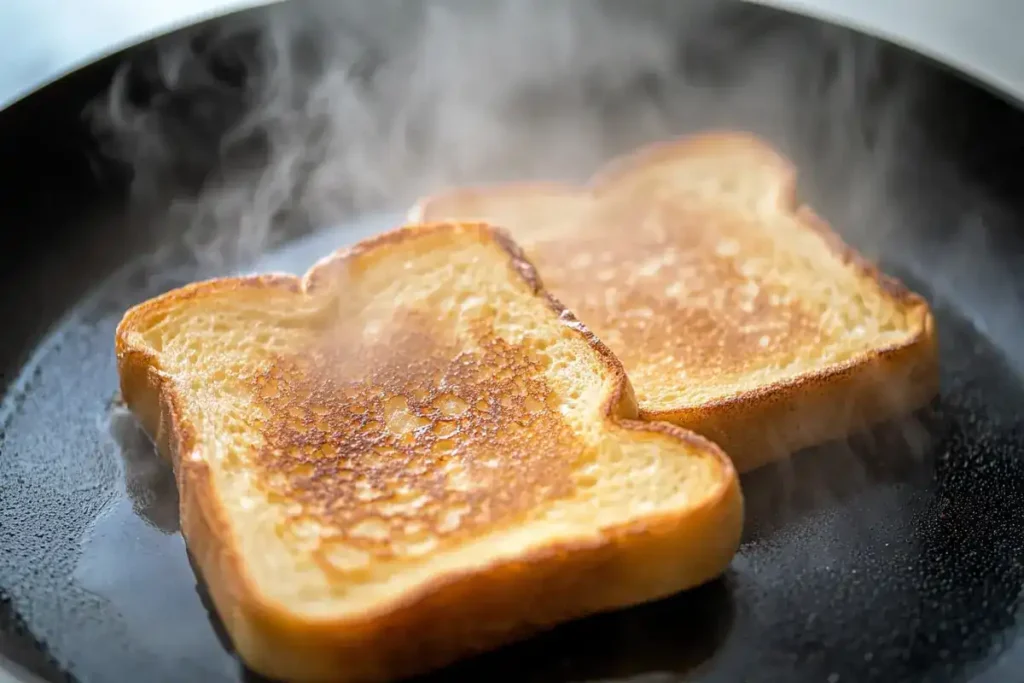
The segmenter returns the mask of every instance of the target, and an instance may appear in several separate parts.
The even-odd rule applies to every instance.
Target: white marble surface
[[[171,0],[167,2],[144,2],[137,0],[0,0],[0,110],[49,82],[125,47],[190,24],[234,11],[268,3],[274,0]]]

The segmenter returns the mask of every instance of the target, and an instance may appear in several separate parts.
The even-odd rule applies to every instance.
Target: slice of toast
[[[633,384],[643,418],[669,421],[702,434],[719,444],[743,472],[820,442],[841,438],[873,424],[902,416],[928,403],[938,391],[938,362],[933,318],[925,301],[868,264],[809,209],[795,202],[795,171],[789,162],[760,140],[742,133],[710,133],[650,147],[607,166],[587,187],[529,184],[456,189],[421,200],[410,212],[411,220],[481,220],[507,228],[537,267],[554,296],[567,304],[622,361]]]
[[[181,499],[181,529],[236,649],[247,664],[262,674],[291,681],[385,681],[422,672],[576,617],[648,601],[706,582],[723,572],[737,548],[742,524],[742,500],[733,465],[716,445],[672,425],[639,421],[633,391],[619,362],[586,328],[544,291],[532,266],[502,232],[481,224],[409,226],[323,259],[302,279],[280,275],[212,280],[173,291],[128,310],[116,333],[116,350],[124,400],[174,465]]]

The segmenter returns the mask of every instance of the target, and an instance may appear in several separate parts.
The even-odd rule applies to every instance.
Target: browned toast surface
[[[323,260],[303,280],[284,275],[216,280],[176,290],[129,310],[117,331],[118,364],[125,401],[174,464],[181,498],[182,531],[242,659],[261,673],[294,681],[384,681],[427,670],[578,616],[654,599],[714,578],[726,567],[739,542],[743,507],[734,470],[717,446],[674,426],[639,422],[633,391],[618,361],[575,318],[544,292],[533,268],[501,232],[476,224],[418,226],[390,233]]]
[[[348,330],[329,333],[303,354],[280,359],[255,377],[259,406],[269,417],[259,428],[266,437],[258,462],[270,488],[283,497],[318,509],[318,521],[349,548],[379,557],[400,557],[410,552],[423,552],[453,537],[473,535],[544,503],[574,494],[573,467],[587,447],[559,414],[539,361],[526,349],[481,330],[476,332],[479,346],[472,352],[462,351],[456,341],[436,334],[437,321],[414,311],[395,311],[396,324],[367,349]],[[360,453],[358,468],[338,470],[330,455]],[[330,556],[323,557],[325,568],[331,568]],[[448,456],[457,449],[459,458]]]
[[[933,321],[925,300],[883,275],[853,251],[813,211],[794,202],[795,173],[789,162],[755,137],[718,132],[654,146],[607,166],[586,188],[538,184],[456,189],[424,199],[410,212],[413,220],[480,219],[508,228],[524,248],[555,295],[566,303],[621,359],[634,386],[643,416],[664,419],[698,430],[721,444],[742,470],[919,407],[938,391]]]

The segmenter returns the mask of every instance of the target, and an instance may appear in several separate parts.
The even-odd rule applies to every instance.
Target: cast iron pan
[[[766,126],[762,112],[706,108],[701,115],[675,122],[679,133],[725,122],[764,134],[801,165],[801,191],[846,237],[931,300],[937,314],[943,368],[941,398],[913,419],[882,427],[843,444],[830,444],[744,478],[749,520],[743,547],[723,579],[663,602],[583,621],[440,672],[433,680],[576,681],[1006,681],[1024,678],[1024,381],[1021,376],[1024,281],[1020,274],[1024,185],[1018,156],[1024,136],[1024,117],[1016,107],[906,53],[852,35],[842,38],[885,57],[884,73],[910,75],[920,92],[897,134],[900,144],[885,179],[865,178],[882,166],[865,163],[876,150],[870,107],[848,113],[823,103],[831,52],[814,41],[823,27],[753,9],[754,23],[738,21],[739,39],[726,46],[706,46],[699,70],[679,76],[713,89],[741,81],[737,61],[765,58],[745,47],[770,30],[794,43],[804,40],[820,75],[804,94],[803,118],[784,136]],[[235,659],[189,561],[178,527],[173,477],[131,420],[112,410],[117,386],[112,343],[114,327],[127,305],[202,273],[173,250],[154,260],[146,254],[178,238],[173,227],[125,204],[126,180],[101,158],[79,115],[85,102],[107,86],[116,62],[141,58],[138,52],[86,70],[0,115],[5,181],[1,184],[0,360],[4,389],[0,439],[0,652],[19,681],[233,681],[254,679]],[[246,268],[303,271],[316,257],[370,232],[393,226],[397,213],[345,218],[329,229],[280,228],[277,248]],[[865,231],[885,219],[893,229]],[[884,100],[887,85],[872,82]]]

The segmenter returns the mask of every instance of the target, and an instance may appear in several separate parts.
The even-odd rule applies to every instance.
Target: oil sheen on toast
[[[577,314],[622,361],[635,389],[643,418],[669,421],[707,436],[725,449],[741,473],[819,442],[841,438],[873,424],[902,416],[926,405],[938,391],[938,359],[933,319],[926,301],[872,267],[808,208],[795,202],[795,168],[768,145],[745,133],[714,132],[649,147],[609,165],[585,187],[550,184],[515,184],[450,190],[422,200],[410,211],[411,220],[481,220],[507,228],[539,270],[551,292]]]
[[[674,425],[640,421],[633,391],[618,359],[543,289],[532,266],[502,231],[480,224],[438,224],[401,228],[325,258],[302,278],[278,275],[212,280],[178,289],[128,310],[117,331],[116,346],[123,398],[175,468],[181,503],[181,529],[236,649],[249,666],[265,675],[291,681],[386,682],[432,669],[577,617],[652,600],[713,579],[727,567],[739,543],[743,506],[734,466],[717,446]]]

